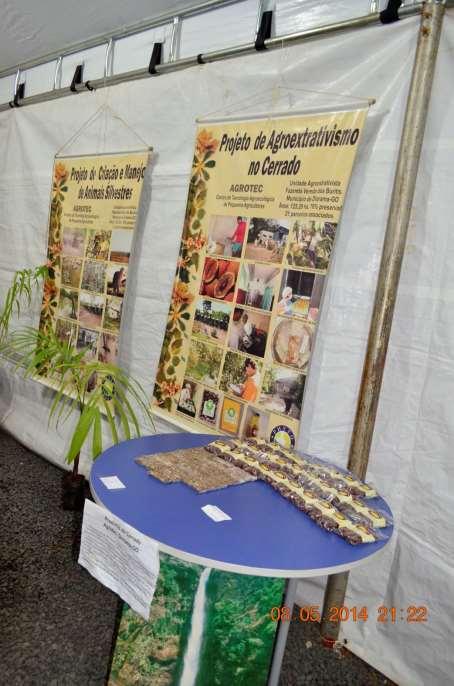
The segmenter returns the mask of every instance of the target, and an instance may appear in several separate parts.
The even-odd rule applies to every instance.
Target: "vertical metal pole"
[[[267,686],[278,686],[283,657],[285,650],[288,633],[290,625],[290,621],[280,621],[273,654],[273,658]],[[289,608],[291,617],[294,606],[298,581],[297,579],[289,579],[288,582],[285,597],[284,605]]]
[[[420,27],[399,152],[380,266],[373,310],[350,450],[348,468],[363,480],[367,469],[392,322],[419,164],[444,13],[445,3],[427,2],[423,5]],[[348,572],[329,576],[325,593],[321,633],[326,642],[336,641],[339,631],[339,623],[330,623],[326,619],[330,607],[343,605],[348,578]]]

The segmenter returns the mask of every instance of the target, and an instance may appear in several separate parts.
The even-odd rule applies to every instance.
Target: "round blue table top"
[[[158,543],[160,550],[181,559],[217,569],[259,576],[299,578],[329,574],[348,570],[364,562],[383,548],[391,537],[392,527],[382,530],[388,538],[374,543],[351,545],[335,534],[327,532],[262,481],[249,482],[201,494],[183,483],[166,484],[149,475],[144,467],[136,463],[135,459],[142,455],[204,445],[215,439],[213,435],[179,433],[149,436],[124,442],[105,451],[93,464],[90,479],[90,486],[95,500],[121,519]],[[202,511],[201,506],[215,505],[232,518],[227,521],[215,522]],[[117,476],[126,487],[110,491],[99,479],[108,476]],[[371,507],[391,511],[382,497],[367,500]]]

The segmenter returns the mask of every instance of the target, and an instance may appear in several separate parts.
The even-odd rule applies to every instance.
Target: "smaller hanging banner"
[[[54,163],[48,238],[48,262],[54,276],[45,282],[40,324],[40,329],[53,328],[61,339],[71,341],[79,350],[86,349],[86,359],[116,364],[119,348],[118,342],[127,282],[130,275],[130,254],[144,176],[149,156],[148,152],[110,155],[57,158]]]
[[[154,389],[154,413],[188,429],[246,437],[259,436],[290,446],[294,445],[299,427],[304,389],[323,289],[349,181],[367,110],[359,110],[220,123],[198,128],[182,239],[166,328]]]

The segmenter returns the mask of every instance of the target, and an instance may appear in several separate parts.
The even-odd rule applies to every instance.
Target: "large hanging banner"
[[[154,390],[154,413],[185,428],[244,437],[258,436],[293,446],[298,432],[305,383],[323,289],[348,185],[367,110],[357,110],[219,124],[198,128],[180,251],[162,350]]]
[[[40,324],[42,331],[51,326],[62,339],[71,341],[78,349],[86,349],[86,360],[97,360],[115,364],[118,356],[118,339],[121,323],[123,304],[130,267],[129,263],[134,230],[145,170],[148,162],[149,152],[110,155],[57,158],[54,164],[48,239],[48,263],[51,268],[50,277],[45,283]]]

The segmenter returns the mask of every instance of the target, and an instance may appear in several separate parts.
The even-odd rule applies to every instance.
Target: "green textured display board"
[[[125,604],[116,643],[109,682],[110,686],[266,686],[277,626],[270,618],[270,608],[282,605],[285,581],[281,579],[255,577],[211,570],[161,554],[160,559],[160,574],[151,608],[149,621],[145,621]]]

